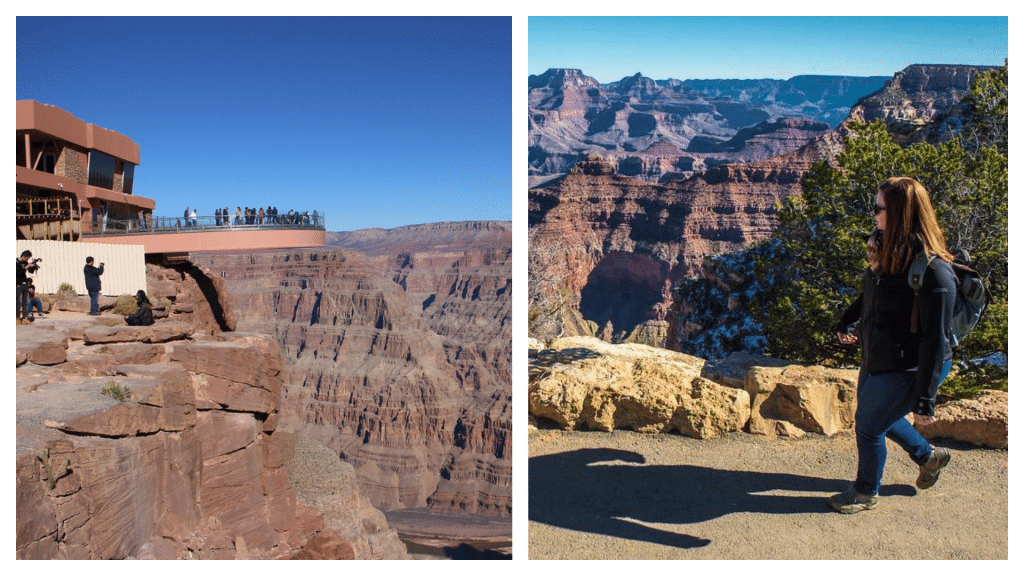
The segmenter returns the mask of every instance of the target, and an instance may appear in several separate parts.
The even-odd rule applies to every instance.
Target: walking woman
[[[877,270],[866,270],[862,296],[843,316],[837,329],[840,342],[846,344],[861,343],[862,361],[858,382],[855,424],[858,459],[857,477],[850,490],[830,497],[829,505],[843,514],[875,508],[886,458],[886,437],[892,438],[919,466],[918,489],[930,489],[951,457],[947,449],[933,447],[904,417],[912,411],[915,425],[927,425],[934,421],[935,399],[939,385],[949,372],[952,354],[948,333],[953,311],[957,279],[949,263],[954,260],[947,248],[927,191],[922,184],[912,178],[892,177],[882,183],[876,196],[874,211],[878,235]],[[916,296],[906,277],[912,260],[921,250],[935,257],[923,276],[920,292]],[[851,329],[859,318],[860,324],[856,334]]]

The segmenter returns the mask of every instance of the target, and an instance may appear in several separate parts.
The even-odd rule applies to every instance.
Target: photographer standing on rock
[[[953,313],[956,290],[956,276],[950,264],[954,259],[948,250],[927,191],[919,181],[905,177],[891,177],[880,185],[874,208],[877,233],[869,242],[869,249],[877,249],[877,263],[865,272],[863,294],[844,314],[837,329],[840,342],[846,344],[861,343],[862,361],[858,384],[855,426],[858,455],[858,469],[855,484],[847,491],[830,497],[829,506],[842,513],[854,513],[876,507],[886,456],[886,436],[900,445],[919,466],[918,489],[930,489],[950,459],[949,450],[933,447],[904,417],[912,411],[915,424],[926,425],[934,421],[935,399],[939,385],[950,371],[952,354],[948,333]],[[922,251],[935,258],[921,279],[920,291],[916,296],[908,281],[908,270],[916,255]],[[851,327],[859,318],[861,324],[856,334]]]
[[[39,258],[29,261],[32,255],[31,251],[25,249],[16,261],[16,325],[30,324],[29,311],[28,273],[34,273],[39,267],[38,263],[43,259]]]
[[[101,282],[100,277],[103,273],[105,264],[101,262],[98,268],[93,266],[94,258],[90,255],[86,260],[86,265],[84,268],[86,287],[90,297],[90,315],[96,316],[100,314],[98,306],[98,299],[101,288]]]

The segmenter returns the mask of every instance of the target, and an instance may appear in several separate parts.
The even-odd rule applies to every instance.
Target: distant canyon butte
[[[319,441],[355,467],[361,491],[380,509],[425,508],[438,512],[510,517],[512,504],[511,337],[511,224],[507,222],[459,222],[329,233],[325,249],[193,254],[193,260],[225,279],[239,330],[269,334],[279,342],[286,365],[280,427]]]
[[[672,313],[671,284],[683,277],[700,275],[705,256],[733,251],[770,236],[775,229],[778,203],[801,191],[801,180],[814,162],[840,152],[848,121],[883,120],[897,141],[940,140],[956,127],[957,103],[969,89],[974,75],[989,68],[959,65],[912,65],[890,77],[800,76],[785,80],[653,80],[638,74],[605,85],[575,69],[552,69],[529,78],[529,335],[539,338],[590,334],[612,342],[634,341],[662,347],[684,319]]]

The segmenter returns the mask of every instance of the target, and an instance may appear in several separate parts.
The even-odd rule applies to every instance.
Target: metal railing
[[[282,215],[275,217],[254,217],[247,219],[243,216],[237,218],[233,215],[227,216],[198,216],[194,218],[181,216],[150,216],[128,220],[118,220],[97,218],[92,223],[92,229],[82,233],[87,235],[134,234],[206,232],[233,230],[307,229],[327,230],[324,215],[318,212],[317,214],[296,214],[292,216]]]

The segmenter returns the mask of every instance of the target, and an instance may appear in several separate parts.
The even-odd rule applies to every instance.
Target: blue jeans
[[[861,494],[876,495],[879,490],[887,454],[885,437],[890,438],[907,451],[913,461],[920,465],[928,461],[932,452],[932,446],[904,417],[912,411],[917,399],[916,382],[916,371],[885,373],[869,377],[863,367],[860,372],[857,393],[858,404],[855,417],[855,426],[858,454],[858,471],[854,489]],[[940,381],[944,380],[951,367],[951,360],[943,363],[943,372]]]
[[[98,301],[100,292],[98,291],[89,291],[90,301],[90,314],[99,314]]]
[[[16,318],[28,318],[30,313],[29,308],[29,300],[27,284],[16,284]]]

